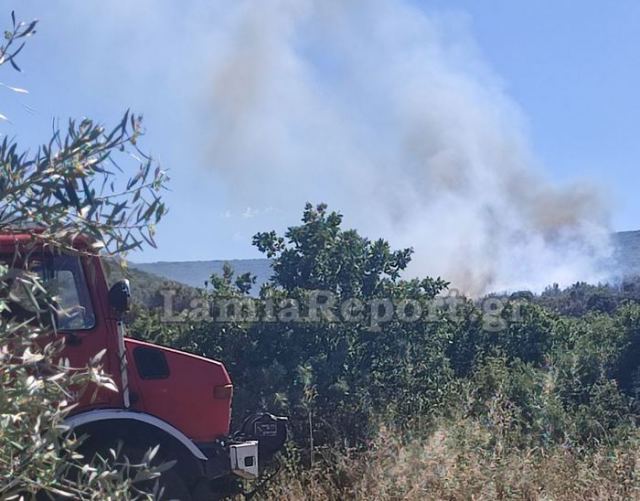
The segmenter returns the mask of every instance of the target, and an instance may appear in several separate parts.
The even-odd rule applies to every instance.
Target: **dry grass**
[[[414,440],[401,439],[397,433],[383,429],[369,451],[358,455],[336,454],[326,463],[331,465],[303,471],[287,470],[272,484],[264,498],[276,500],[423,500],[427,499],[470,500],[519,499],[532,500],[591,500],[640,499],[640,472],[638,462],[638,441],[634,438],[622,447],[602,447],[588,453],[575,451],[563,447],[520,449],[509,449],[495,429],[491,432],[476,421],[468,420],[440,427],[426,439]]]

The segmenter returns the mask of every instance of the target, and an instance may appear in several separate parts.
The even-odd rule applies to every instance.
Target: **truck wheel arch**
[[[92,439],[107,443],[121,439],[149,447],[160,444],[161,453],[170,451],[174,459],[178,460],[179,468],[191,476],[204,471],[207,458],[199,448],[185,435],[181,431],[165,421],[147,413],[116,409],[97,409],[73,415],[65,419],[65,425],[79,436],[85,434],[89,435]]]

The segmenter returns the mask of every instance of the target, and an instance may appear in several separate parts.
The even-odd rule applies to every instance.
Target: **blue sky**
[[[555,179],[564,180],[586,175],[608,187],[621,204],[616,207],[614,222],[617,229],[635,229],[639,228],[640,200],[633,194],[638,182],[640,162],[640,122],[640,3],[630,0],[611,2],[589,0],[577,3],[568,0],[511,2],[507,0],[495,0],[490,2],[458,1],[428,2],[439,8],[454,6],[467,13],[473,34],[485,57],[497,73],[504,79],[508,92],[523,109],[527,116],[535,149]]]
[[[159,249],[133,254],[136,261],[246,258],[257,256],[249,241],[254,231],[283,228],[298,221],[304,199],[312,196],[340,204],[349,221],[374,237],[378,226],[367,223],[372,209],[348,205],[348,189],[341,190],[341,183],[315,179],[312,189],[284,172],[271,198],[254,195],[263,182],[259,172],[254,188],[243,190],[238,184],[238,178],[224,173],[226,168],[239,170],[241,164],[261,159],[262,151],[239,155],[226,143],[224,155],[218,155],[216,138],[209,140],[209,125],[215,132],[235,121],[215,121],[218,110],[208,110],[202,100],[213,80],[219,81],[222,73],[209,69],[225,59],[226,50],[246,50],[234,46],[239,14],[225,2],[139,1],[133,6],[123,0],[103,3],[23,0],[5,3],[5,23],[9,22],[9,8],[14,8],[21,19],[40,18],[39,33],[31,40],[21,59],[23,74],[3,71],[0,82],[27,88],[31,94],[20,97],[2,89],[2,111],[12,122],[0,124],[0,132],[14,136],[27,147],[47,139],[53,118],[89,116],[109,125],[128,107],[144,115],[148,131],[143,144],[171,172],[171,192],[166,196],[171,212],[159,228]],[[557,186],[586,181],[596,186],[611,211],[611,227],[616,230],[639,229],[640,133],[640,3],[632,0],[571,2],[567,1],[431,1],[406,4],[422,12],[447,34],[447,49],[442,57],[455,59],[459,45],[466,55],[451,66],[464,65],[465,78],[490,79],[487,88],[518,108],[516,123],[535,157],[535,169]],[[323,47],[334,44],[334,53],[351,52],[353,40],[336,31],[336,39],[327,40],[332,31],[323,28],[315,38],[313,18],[291,28],[289,17],[264,21],[274,23],[274,32],[260,33],[278,55],[279,30],[308,30],[300,46],[308,51],[320,89],[334,89],[328,81],[341,78],[340,58],[324,58]],[[332,101],[360,101],[349,113],[350,130],[359,129],[353,110],[362,110],[362,121],[383,120],[376,101],[386,90],[385,68],[364,65],[372,74],[352,77],[362,83],[362,94],[332,94]],[[270,126],[284,126],[289,136],[300,137],[311,149],[322,141],[305,142],[306,122],[296,114]],[[343,150],[356,159],[368,136],[365,129],[356,143],[338,144],[330,154],[338,156]],[[242,86],[215,97],[214,104],[247,97],[240,94],[257,90]],[[336,117],[325,117],[320,110],[308,130],[317,135]],[[287,148],[264,153],[272,160],[289,161]],[[275,65],[287,72],[289,62],[286,49]],[[265,101],[260,119],[265,121],[273,101]],[[210,153],[218,164],[228,162],[230,167],[209,168]],[[273,142],[292,140],[274,134]],[[239,147],[251,148],[244,135]],[[292,79],[293,95],[299,80]]]

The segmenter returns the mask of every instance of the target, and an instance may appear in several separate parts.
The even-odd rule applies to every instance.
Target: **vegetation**
[[[157,479],[167,465],[151,467],[155,451],[149,452],[139,464],[132,464],[116,450],[111,451],[111,457],[83,457],[79,452],[80,441],[66,432],[64,420],[81,394],[90,387],[116,391],[110,377],[100,369],[100,353],[85,367],[73,367],[60,355],[65,339],[51,334],[61,313],[55,298],[49,294],[36,270],[31,268],[30,249],[37,244],[72,250],[71,243],[79,234],[89,235],[92,243],[83,253],[115,255],[153,241],[153,226],[166,212],[159,196],[165,182],[164,173],[136,147],[141,131],[140,120],[127,112],[120,123],[109,131],[90,120],[70,121],[65,131],[56,128],[51,139],[32,153],[21,151],[17,143],[5,136],[0,146],[0,232],[10,232],[16,228],[31,228],[32,240],[21,249],[21,255],[5,256],[0,264],[0,489],[1,499],[65,497],[76,499],[122,499],[153,496],[148,490],[140,491],[141,482]],[[19,69],[17,60],[26,39],[34,33],[37,23],[19,23],[12,13],[11,25],[0,48],[0,65]],[[26,272],[19,275],[11,273],[8,266],[15,258],[24,264]],[[136,171],[123,187],[116,186],[123,177],[114,173],[125,169]]]
[[[505,298],[463,299],[443,304],[433,299],[446,293],[446,283],[440,279],[404,280],[399,276],[410,260],[411,250],[394,251],[382,240],[372,242],[341,226],[342,217],[323,206],[306,205],[301,224],[290,228],[282,238],[271,231],[254,236],[254,244],[275,262],[272,280],[261,288],[259,299],[249,299],[250,277],[234,277],[231,269],[211,279],[212,286],[200,298],[212,308],[212,318],[192,317],[179,324],[162,324],[159,312],[144,311],[133,321],[136,335],[224,361],[234,380],[236,409],[264,408],[289,414],[293,431],[283,474],[268,494],[275,499],[324,498],[511,498],[636,496],[639,488],[636,466],[640,332],[640,304],[628,285],[619,288],[578,284],[564,291],[554,286],[539,296],[521,293]],[[413,322],[394,318],[375,324],[376,312],[367,308],[361,317],[347,321],[339,315],[343,300],[355,298],[369,303],[389,297],[395,306],[410,301],[428,313]],[[335,301],[337,319],[322,309],[311,315],[310,300],[318,300],[318,289],[326,300]],[[228,300],[245,298],[235,306],[256,312],[255,317],[220,315]]]

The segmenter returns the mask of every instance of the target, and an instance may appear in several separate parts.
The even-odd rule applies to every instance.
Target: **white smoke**
[[[607,210],[595,191],[587,186],[556,187],[544,179],[531,151],[521,113],[479,55],[461,17],[430,15],[407,0],[279,0],[251,1],[238,1],[226,22],[211,61],[203,61],[208,84],[201,104],[206,118],[203,131],[208,162],[227,179],[239,205],[267,205],[298,215],[305,201],[325,201],[348,216],[350,222],[364,234],[389,238],[394,246],[412,246],[416,249],[411,274],[439,275],[473,295],[496,289],[540,288],[546,284],[601,279],[599,262],[609,251]]]

